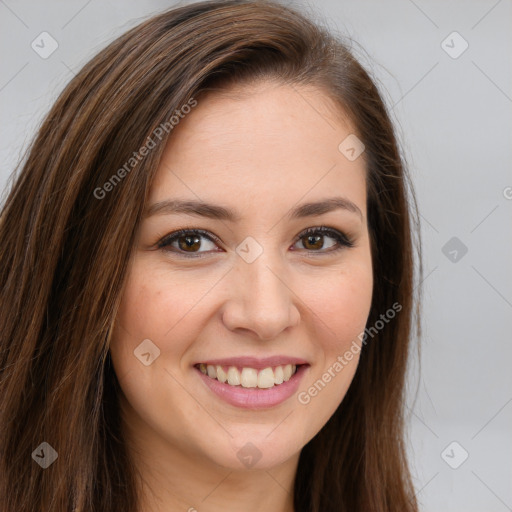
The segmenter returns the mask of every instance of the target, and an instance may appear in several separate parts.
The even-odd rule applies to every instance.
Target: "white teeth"
[[[263,369],[259,373],[257,379],[257,388],[270,388],[274,386],[275,382],[274,373],[271,367]]]
[[[245,388],[257,388],[266,389],[271,388],[275,385],[279,385],[289,380],[297,369],[296,365],[289,364],[282,366],[281,365],[274,368],[268,367],[259,371],[253,368],[243,367],[241,373],[236,366],[229,367],[226,372],[222,366],[218,365],[207,365],[201,362],[198,369],[204,374],[223,383],[227,383],[233,386],[241,386]]]
[[[227,380],[227,374],[223,369],[221,366],[216,366],[217,378],[221,383],[225,383]]]
[[[283,383],[284,379],[284,375],[282,366],[277,366],[274,372],[274,382],[276,385],[281,384]]]
[[[251,368],[243,368],[241,375],[240,382],[242,386],[248,388],[252,388],[256,387],[259,383],[258,373],[255,369]]]
[[[228,370],[227,379],[228,377],[228,384],[233,385],[233,386],[240,385],[240,374],[237,368],[232,366]]]

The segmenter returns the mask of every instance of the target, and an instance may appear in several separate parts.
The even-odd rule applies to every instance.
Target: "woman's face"
[[[238,91],[239,95],[212,93],[199,99],[197,106],[175,127],[158,169],[129,270],[111,344],[112,361],[124,395],[121,399],[124,423],[145,450],[180,454],[201,465],[214,464],[233,469],[270,468],[298,456],[303,446],[322,428],[344,398],[358,364],[360,341],[370,310],[372,290],[372,266],[367,222],[364,154],[359,158],[350,125],[342,121],[340,112],[318,89],[262,83]],[[180,229],[199,230],[172,239],[168,236]],[[180,208],[176,202],[195,202],[211,205]],[[323,202],[340,199],[336,206],[327,209]],[[320,226],[329,227],[328,232],[318,232]],[[352,351],[352,360],[343,356]]]

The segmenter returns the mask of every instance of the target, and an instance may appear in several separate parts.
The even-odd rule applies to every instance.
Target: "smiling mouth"
[[[205,375],[220,382],[234,387],[267,389],[272,388],[290,380],[300,367],[304,365],[287,364],[264,368],[259,370],[251,367],[243,367],[215,365],[200,363],[194,366]]]

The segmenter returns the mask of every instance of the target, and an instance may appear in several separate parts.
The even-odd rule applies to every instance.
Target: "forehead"
[[[169,139],[153,184],[150,202],[162,201],[176,196],[230,204],[240,212],[251,207],[268,208],[277,203],[290,204],[303,200],[341,194],[356,203],[365,215],[366,192],[364,155],[351,162],[339,150],[340,143],[354,131],[348,118],[339,107],[318,89],[268,83],[255,86],[200,95],[197,106],[176,125]]]

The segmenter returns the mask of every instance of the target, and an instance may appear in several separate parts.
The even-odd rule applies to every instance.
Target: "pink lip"
[[[278,405],[288,399],[296,392],[302,378],[305,373],[308,369],[310,365],[304,364],[299,367],[294,375],[287,381],[268,389],[246,388],[239,386],[232,386],[226,383],[222,383],[215,379],[209,377],[196,368],[195,369],[199,376],[208,388],[219,397],[228,403],[235,406],[246,409],[259,409],[270,408]],[[244,359],[244,366],[256,367],[248,364],[246,359]],[[266,365],[260,367],[263,368],[275,365],[269,364],[267,359]],[[233,362],[235,360],[222,360],[223,363],[227,361]],[[237,366],[235,363],[230,366]]]
[[[270,367],[274,367],[287,364],[304,365],[309,364],[306,360],[298,358],[281,355],[273,356],[264,358],[248,357],[236,357],[220,359],[215,359],[200,361],[198,361],[194,364],[217,365],[225,367],[234,366],[238,368],[248,367],[253,368],[258,370]]]

